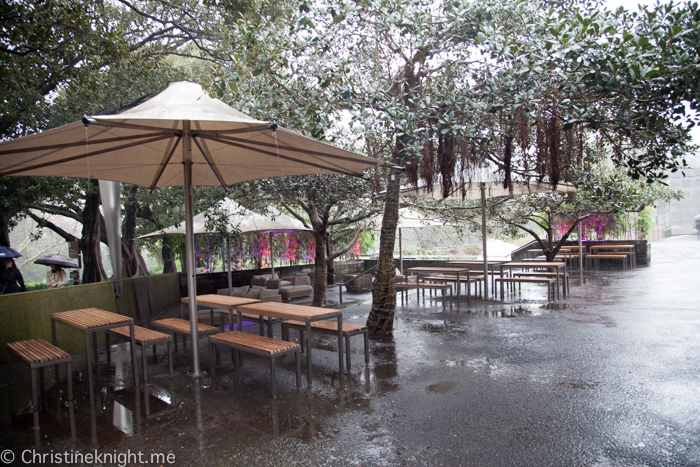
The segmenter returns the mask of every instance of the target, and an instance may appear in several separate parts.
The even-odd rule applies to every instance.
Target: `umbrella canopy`
[[[119,114],[98,116],[38,134],[6,142],[0,146],[0,176],[15,175],[32,175],[88,178],[123,182],[151,188],[183,185],[183,158],[175,154],[185,139],[194,142],[188,155],[192,168],[192,186],[228,186],[242,181],[290,175],[331,174],[361,175],[366,168],[376,165],[377,161],[303,136],[268,122],[261,121],[244,114],[209,96],[197,83],[179,82],[172,84],[164,91],[143,104]]]
[[[312,231],[299,220],[273,210],[270,216],[263,215],[250,211],[232,200],[226,199],[220,203],[218,208],[229,219],[225,229],[230,233],[237,231],[244,233],[270,233],[270,262],[272,271],[274,275],[274,266],[272,244],[272,234],[278,232],[305,231]],[[207,228],[207,211],[193,217],[193,234],[211,234],[218,233],[218,231]],[[140,238],[148,238],[172,235],[185,235],[185,222],[139,237]],[[230,244],[227,237],[227,268],[230,294],[232,286]],[[211,215],[218,215],[213,211]]]
[[[10,247],[0,246],[0,259],[9,258],[17,258],[23,256],[23,255],[18,252]]]
[[[226,199],[220,203],[218,209],[212,211],[211,215],[218,215],[213,211],[222,211],[228,219],[226,230],[230,233],[237,231],[244,233],[253,233],[303,231],[313,230],[306,227],[299,220],[278,212],[274,212],[270,215],[263,215],[250,211],[232,200]],[[194,234],[210,234],[217,233],[217,230],[207,229],[207,211],[193,216],[193,228]],[[150,238],[171,235],[185,235],[185,222],[145,235],[138,238]]]
[[[141,105],[116,115],[85,117],[82,123],[75,123],[34,135],[0,143],[0,176],[23,175],[73,177],[116,181],[152,188],[185,185],[187,276],[194,376],[201,376],[198,352],[197,313],[191,185],[226,186],[244,181],[270,177],[317,174],[340,174],[360,176],[365,169],[376,165],[378,161],[314,140],[244,114],[209,96],[200,85],[186,82],[172,83],[167,89]]]
[[[514,195],[526,195],[535,193],[568,192],[573,192],[577,189],[572,185],[560,182],[555,190],[547,183],[534,182],[512,181],[513,192],[503,187],[503,181],[487,181],[489,182],[479,182],[467,183],[453,187],[446,199],[453,200],[475,200],[481,198],[481,184],[483,183],[486,193],[486,198],[493,198]],[[400,196],[419,196],[437,199],[443,199],[441,190],[438,189],[431,191],[424,187],[412,188],[402,188]]]
[[[402,233],[402,229],[407,228],[423,228],[431,226],[445,226],[446,224],[438,219],[430,218],[420,213],[407,208],[399,208],[399,219],[397,224],[399,245],[399,269],[403,274]],[[373,230],[382,230],[383,215],[379,215],[372,219],[370,228]]]
[[[77,260],[68,257],[64,255],[58,254],[49,254],[41,257],[34,261],[35,264],[50,265],[55,264],[62,267],[69,268],[79,268]]]
[[[397,224],[397,228],[422,228],[430,226],[440,226],[445,225],[445,223],[437,219],[430,218],[416,211],[406,208],[399,208],[399,219]],[[381,230],[383,221],[383,215],[379,214],[370,221],[370,229],[375,230]]]

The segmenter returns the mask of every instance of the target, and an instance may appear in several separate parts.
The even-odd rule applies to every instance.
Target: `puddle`
[[[600,382],[587,382],[580,380],[576,381],[563,382],[559,384],[573,389],[583,390],[588,389],[596,389],[600,384]]]
[[[431,385],[427,387],[427,391],[431,393],[440,394],[446,394],[450,392],[457,387],[459,383],[452,381],[442,381],[435,384]]]

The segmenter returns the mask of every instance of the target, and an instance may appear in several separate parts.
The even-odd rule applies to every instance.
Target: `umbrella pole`
[[[230,239],[227,234],[226,240],[226,244],[227,266],[228,288],[228,295],[231,296],[232,292],[232,267],[231,260]]]
[[[399,262],[401,274],[403,274],[404,267],[403,265],[402,246],[402,230],[399,226],[398,230],[399,236],[399,244],[400,260],[400,264]]]
[[[583,260],[582,239],[582,227],[581,222],[579,219],[578,230],[578,240],[579,262],[579,269],[583,271]]]
[[[483,252],[484,283],[484,299],[488,299],[488,271],[487,248],[486,218],[486,184],[483,182],[481,182],[481,200],[482,222],[482,230]]]
[[[198,377],[202,376],[200,370],[198,350],[198,317],[196,293],[196,284],[194,242],[193,211],[191,191],[192,172],[190,120],[183,120],[183,150],[184,173],[186,241],[187,273],[188,296],[193,366],[193,376]]]
[[[269,233],[270,241],[270,254],[271,274],[272,278],[274,278],[274,265],[273,246],[273,233],[271,232]]]

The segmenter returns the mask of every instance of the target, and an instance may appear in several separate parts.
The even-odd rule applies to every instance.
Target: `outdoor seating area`
[[[646,465],[700,466],[700,313],[695,312],[700,256],[700,7],[698,2],[464,1],[335,2],[141,1],[80,2],[4,1],[0,148],[0,401],[0,464],[310,466],[613,466]]]
[[[432,266],[407,268],[405,272],[408,276],[401,275],[402,280],[396,282],[396,291],[401,294],[401,304],[408,303],[408,290],[417,290],[419,298],[427,290],[432,297],[432,291],[441,291],[443,295],[450,289],[450,296],[459,308],[460,290],[464,289],[468,305],[471,296],[485,298],[486,280],[490,285],[488,297],[504,301],[510,297],[517,300],[527,300],[528,295],[522,288],[545,288],[545,302],[557,301],[570,294],[571,271],[604,266],[613,268],[617,267],[624,271],[632,267],[637,262],[635,245],[603,242],[588,245],[584,244],[579,255],[579,247],[575,245],[563,245],[553,261],[547,261],[541,249],[531,248],[525,250],[521,261],[488,261],[485,268],[483,261],[467,260],[434,261]],[[440,284],[453,284],[451,289],[443,288]],[[470,288],[474,283],[474,293]],[[581,255],[584,259],[579,263]],[[397,268],[397,276],[401,272]]]

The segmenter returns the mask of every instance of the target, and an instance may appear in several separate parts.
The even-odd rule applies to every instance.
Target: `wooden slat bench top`
[[[422,278],[425,280],[437,280],[456,281],[458,276],[449,275],[445,275],[443,276],[429,276]],[[462,276],[462,274],[459,278],[460,282],[465,282],[469,281],[473,282],[476,281],[480,281],[484,279],[484,275],[470,275],[468,279],[467,276]]]
[[[134,328],[134,338],[136,343],[140,345],[150,342],[153,342],[171,339],[171,336],[167,334],[135,325]],[[126,340],[130,340],[130,330],[129,326],[110,329],[109,332]]]
[[[447,289],[453,287],[449,284],[439,284],[413,283],[405,282],[403,283],[396,283],[395,286],[398,287],[424,288],[439,289]]]
[[[15,354],[24,361],[31,366],[42,363],[51,362],[59,360],[70,360],[70,355],[66,352],[42,339],[32,339],[30,340],[7,343],[7,347]]]
[[[74,310],[54,313],[50,316],[54,319],[83,330],[124,323],[124,324],[133,322],[132,318],[114,313],[94,308],[88,308],[84,309]]]
[[[311,328],[313,329],[336,332],[338,331],[337,321],[327,321],[315,321],[310,323]],[[367,326],[347,323],[343,323],[342,328],[342,333],[345,335],[363,331],[368,329]],[[286,320],[282,324],[298,327],[305,328],[306,324],[303,322],[292,320]]]
[[[564,271],[558,272],[553,272],[533,271],[528,272],[523,272],[513,273],[513,276],[518,277],[536,276],[541,277],[550,277],[563,276],[567,276],[570,274],[562,272]]]
[[[535,283],[551,283],[555,282],[555,278],[536,278],[514,277],[509,278],[496,278],[495,281],[506,282],[514,282]]]
[[[171,330],[175,332],[190,335],[190,321],[177,318],[166,318],[168,319],[156,320],[152,322],[153,325]],[[208,333],[219,332],[216,327],[208,325],[202,323],[198,323],[198,333]]]
[[[629,256],[625,254],[590,254],[586,257],[591,258],[626,258]]]
[[[266,353],[272,355],[282,352],[286,352],[299,347],[298,344],[262,336],[246,333],[233,331],[216,334],[209,337],[210,341],[218,344],[229,345],[233,345],[240,348],[254,350]]]

